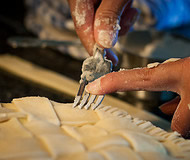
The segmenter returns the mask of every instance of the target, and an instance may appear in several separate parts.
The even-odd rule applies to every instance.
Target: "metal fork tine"
[[[82,95],[84,91],[85,85],[86,87],[87,82],[85,79],[80,85],[78,92],[76,96],[72,107],[74,108],[75,107],[79,104],[82,97]]]
[[[100,95],[97,100],[96,102],[92,107],[93,111],[94,110],[100,105],[103,100],[105,96],[106,95]]]
[[[84,96],[79,106],[78,105],[79,109],[82,109],[87,102],[90,95],[89,93],[85,92]]]
[[[96,99],[97,95],[92,95],[89,100],[88,102],[84,107],[85,109],[89,109],[89,108],[94,101]]]

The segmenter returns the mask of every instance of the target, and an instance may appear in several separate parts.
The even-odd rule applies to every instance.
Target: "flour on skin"
[[[119,20],[117,19],[109,18],[108,17],[99,19],[97,18],[95,21],[95,27],[99,27],[98,32],[98,40],[100,44],[106,48],[110,48],[114,46],[117,40],[118,33],[121,28],[119,24]],[[100,29],[103,27],[104,29]],[[105,28],[106,25],[106,30]],[[102,27],[100,27],[101,25]]]
[[[76,22],[76,26],[79,27],[80,27],[86,23],[86,17],[88,16],[87,14],[87,10],[91,10],[93,8],[88,4],[91,2],[87,2],[90,0],[76,0],[76,5],[74,11],[73,10],[72,14],[75,18]]]
[[[117,39],[118,32],[117,31],[109,30],[100,30],[99,29],[98,34],[99,43],[103,46],[107,48],[109,48],[114,47],[112,46],[116,43]]]

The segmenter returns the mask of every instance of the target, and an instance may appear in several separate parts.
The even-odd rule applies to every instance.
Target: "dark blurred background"
[[[18,0],[14,1],[10,0],[0,1],[0,54],[8,53],[14,55],[15,55],[32,62],[33,63],[65,75],[79,81],[80,79],[82,61],[74,59],[68,55],[60,54],[59,51],[48,48],[13,48],[8,45],[7,39],[13,36],[22,36],[37,37],[26,29],[24,25],[24,19],[26,12],[25,6],[23,0]],[[4,71],[0,69],[0,102],[11,102],[12,99],[27,96],[44,96],[56,101],[61,102],[73,102],[73,97],[68,96],[58,92],[38,85],[22,79]]]

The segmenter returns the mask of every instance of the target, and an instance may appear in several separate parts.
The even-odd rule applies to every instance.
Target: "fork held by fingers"
[[[82,71],[83,71],[82,75],[81,76],[81,80],[79,89],[74,101],[73,106],[74,107],[78,106],[81,110],[83,108],[88,109],[91,107],[93,108],[91,109],[96,109],[101,103],[103,100],[105,95],[93,95],[83,90],[85,90],[85,86],[90,82],[112,71],[112,65],[111,61],[107,60],[105,57],[105,53],[103,49],[97,46],[94,52],[94,53],[93,57],[90,57],[86,59],[83,63]]]

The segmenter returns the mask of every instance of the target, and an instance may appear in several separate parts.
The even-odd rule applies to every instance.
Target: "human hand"
[[[107,53],[106,57],[112,61],[115,66],[119,62],[117,57],[109,48],[113,47],[117,41],[118,35],[122,35],[126,33],[133,24],[137,18],[138,12],[136,8],[131,8],[132,0],[116,0],[118,1],[112,0],[68,0],[70,7],[72,17],[75,25],[76,31],[81,41],[86,49],[90,55],[93,55],[93,50],[95,43],[106,49]],[[121,30],[119,29],[121,25]]]
[[[139,69],[125,70],[117,72],[113,72],[106,75],[94,81],[88,85],[86,87],[87,92],[94,94],[105,94],[114,92],[119,91],[144,90],[149,91],[170,91],[178,93],[180,96],[171,101],[166,103],[167,104],[162,105],[160,109],[167,114],[173,115],[172,123],[171,126],[172,130],[176,131],[186,138],[190,138],[190,70],[189,72],[190,64],[190,57],[187,58],[178,60],[178,61],[161,64],[156,67],[152,68],[143,68]]]

